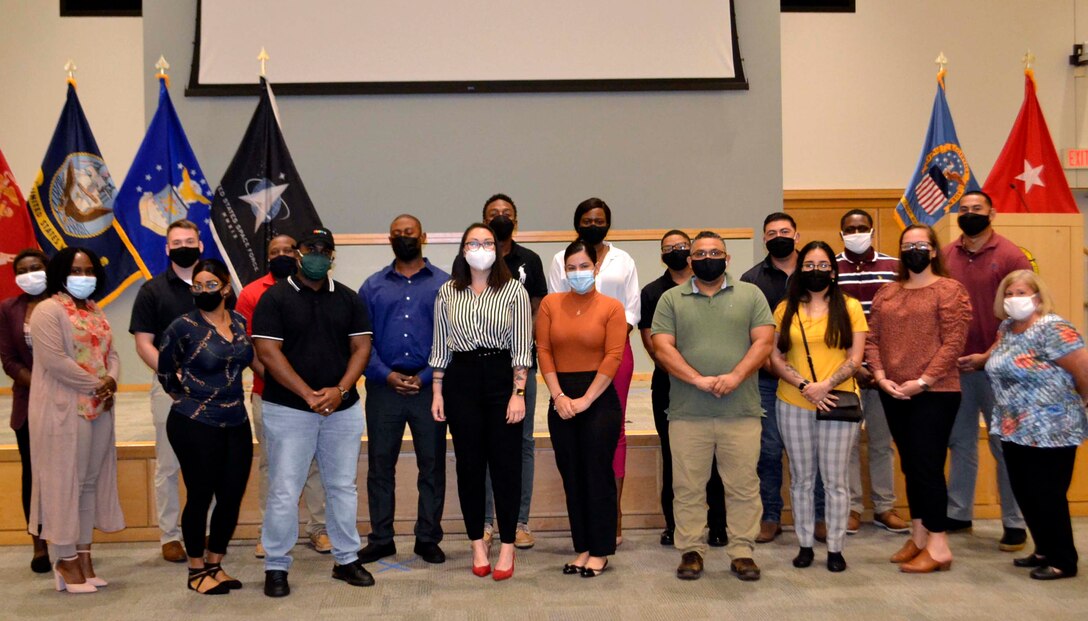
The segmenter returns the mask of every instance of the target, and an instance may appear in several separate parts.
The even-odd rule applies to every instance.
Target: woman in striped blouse
[[[485,224],[471,224],[462,236],[461,249],[453,264],[450,279],[440,289],[436,298],[433,346],[429,363],[434,368],[432,414],[437,422],[447,421],[454,445],[460,505],[473,553],[473,573],[481,577],[491,574],[489,550],[483,539],[486,471],[489,467],[502,546],[492,575],[496,581],[512,577],[514,568],[514,544],[520,497],[522,424],[525,413],[524,387],[532,360],[532,315],[528,295],[517,279],[512,279],[504,261],[496,261],[495,235]]]

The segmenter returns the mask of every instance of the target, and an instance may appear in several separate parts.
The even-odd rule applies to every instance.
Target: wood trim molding
[[[783,195],[783,202],[785,210],[796,209],[836,207],[845,209],[869,207],[894,207],[902,195],[902,189],[810,189],[806,190],[784,190]]]
[[[361,234],[337,234],[334,239],[338,245],[349,246],[381,246],[388,245],[388,235],[383,233],[363,233]],[[628,230],[610,230],[608,241],[658,241],[669,229],[628,229]],[[518,232],[516,239],[520,242],[568,242],[572,240],[573,231],[562,231],[530,231]],[[427,242],[434,244],[455,244],[460,242],[462,232],[427,232]],[[751,239],[753,235],[753,228],[716,228],[712,229],[725,239]],[[683,229],[691,235],[698,233],[698,229]]]

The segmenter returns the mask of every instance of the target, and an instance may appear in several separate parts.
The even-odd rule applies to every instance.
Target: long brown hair
[[[929,241],[931,248],[935,251],[935,255],[931,259],[930,265],[934,274],[943,277],[948,277],[949,275],[943,263],[942,250],[936,232],[932,227],[919,223],[907,226],[902,232],[899,239],[899,247],[902,247],[903,239],[906,233],[912,230],[921,229],[927,232]],[[902,252],[900,249],[899,256],[899,262],[898,277],[899,281],[905,281],[909,279],[910,271],[906,266],[902,259]]]
[[[459,251],[452,264],[450,279],[455,289],[461,291],[471,285],[471,269],[464,257],[466,239],[471,230],[480,229],[488,230],[494,238],[494,232],[488,225],[481,223],[473,223],[467,227],[462,236]],[[496,259],[490,270],[487,282],[488,286],[494,290],[500,290],[512,277],[504,259],[500,254],[500,249],[496,246]]]
[[[811,301],[812,293],[805,289],[799,276],[801,268],[807,255],[816,250],[822,250],[829,258],[833,278],[827,290],[828,306],[828,324],[823,339],[828,348],[849,350],[853,343],[853,332],[852,325],[846,305],[846,296],[842,291],[838,282],[838,269],[834,251],[828,244],[822,241],[811,241],[800,250],[797,260],[797,269],[788,281],[784,313],[777,346],[779,350],[785,353],[791,349],[790,327],[801,303]]]

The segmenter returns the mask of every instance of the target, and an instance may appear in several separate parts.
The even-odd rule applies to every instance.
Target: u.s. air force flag
[[[204,245],[203,258],[222,258],[211,231],[210,209],[213,192],[201,170],[170,99],[164,75],[159,75],[159,105],[138,152],[116,197],[114,209],[118,222],[129,238],[142,261],[147,280],[168,268],[169,260],[165,249],[167,228],[172,222],[183,219],[192,220],[200,229],[200,237]]]
[[[298,239],[305,233],[322,225],[293,162],[281,131],[270,86],[261,78],[262,89],[259,103],[238,149],[215,192],[212,216],[215,233],[237,284],[243,286],[267,273],[267,244],[275,235],[286,234]]]
[[[959,199],[965,192],[978,190],[979,186],[960,146],[945,95],[944,72],[943,68],[938,74],[938,86],[926,137],[918,163],[895,211],[896,217],[901,228],[918,223],[926,224],[931,226],[958,204]]]
[[[115,185],[105,164],[76,94],[74,81],[69,80],[66,103],[27,201],[38,242],[47,255],[51,256],[67,246],[85,247],[98,254],[106,273],[106,285],[100,288],[99,301],[103,306],[115,299],[126,287],[140,278],[141,270],[138,258],[128,239],[114,218]]]

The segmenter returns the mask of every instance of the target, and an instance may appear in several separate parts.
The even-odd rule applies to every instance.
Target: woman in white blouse
[[[611,210],[603,200],[594,197],[585,200],[578,205],[574,213],[574,226],[579,238],[596,249],[598,273],[596,280],[596,291],[619,301],[624,306],[628,333],[639,323],[641,307],[640,291],[635,263],[630,255],[605,240],[611,224]],[[633,354],[628,337],[625,345],[622,363],[613,381],[625,416],[628,395],[634,367]],[[565,278],[563,250],[556,254],[547,271],[548,290],[552,293],[569,291],[570,287]],[[617,486],[617,500],[621,505],[626,457],[626,436],[622,430],[613,463]],[[617,515],[617,544],[622,543],[622,510]]]

